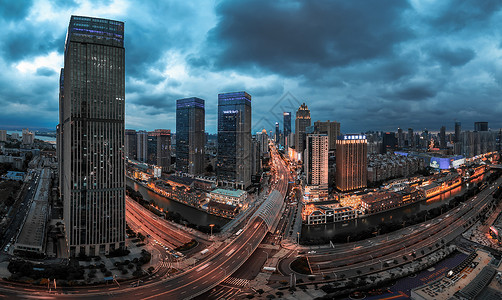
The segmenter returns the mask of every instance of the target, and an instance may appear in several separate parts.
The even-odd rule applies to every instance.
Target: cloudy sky
[[[311,110],[312,120],[338,120],[344,133],[371,130],[394,130],[398,127],[437,131],[443,124],[452,132],[454,120],[461,121],[464,129],[472,130],[474,121],[488,121],[492,131],[502,127],[502,0],[469,0],[465,1],[431,0],[325,1],[315,0],[293,1],[248,0],[154,1],[127,0],[97,1],[75,0],[40,1],[0,0],[0,127],[10,126],[55,128],[58,121],[58,76],[63,63],[64,39],[71,14],[108,18],[125,21],[126,54],[126,127],[136,129],[175,128],[175,99],[196,96],[206,100],[206,132],[216,132],[217,93],[244,90],[252,95],[253,117],[253,132],[263,128],[272,129],[273,123],[282,119],[282,110],[295,111],[301,102],[306,102]]]

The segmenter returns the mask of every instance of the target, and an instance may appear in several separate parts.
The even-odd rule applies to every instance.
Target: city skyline
[[[39,1],[29,4],[19,2],[6,4],[0,20],[6,30],[2,33],[3,45],[1,49],[0,64],[7,74],[0,78],[4,92],[0,99],[5,109],[0,114],[1,126],[56,128],[57,120],[59,66],[62,62],[66,23],[71,14],[125,20],[127,28],[131,33],[125,41],[128,52],[126,59],[126,128],[152,130],[158,128],[175,129],[175,99],[194,97],[206,98],[206,132],[217,133],[217,94],[245,89],[254,97],[252,133],[259,131],[265,126],[259,121],[266,117],[272,126],[277,121],[282,125],[280,112],[270,117],[270,103],[278,103],[285,95],[310,106],[313,121],[335,120],[341,123],[343,132],[385,131],[411,127],[418,131],[424,128],[438,130],[443,124],[450,133],[456,121],[462,122],[464,130],[472,130],[476,121],[488,121],[492,129],[500,129],[501,123],[496,117],[502,110],[496,99],[502,89],[497,82],[497,66],[501,31],[496,26],[500,17],[500,4],[465,2],[459,5],[413,1],[375,7],[355,3],[335,2],[321,6],[315,2],[296,2],[290,5],[260,1],[234,3],[225,1],[188,4],[168,2],[155,9],[147,4],[137,5],[131,0],[56,4]],[[310,26],[300,26],[306,18],[312,19],[315,14],[318,21]],[[354,34],[370,42],[366,45],[355,44]],[[332,15],[357,15],[359,19],[341,17],[332,22]],[[20,40],[20,36],[31,38],[29,47]],[[279,29],[265,35],[262,27]],[[337,32],[335,28],[345,28],[349,35]],[[249,51],[249,45],[255,45],[261,50]],[[261,28],[254,28],[259,14]],[[143,24],[145,18],[153,20]],[[268,13],[255,14],[256,10]]]

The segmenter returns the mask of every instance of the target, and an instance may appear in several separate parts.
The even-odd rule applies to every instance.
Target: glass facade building
[[[216,172],[219,184],[231,186],[236,188],[245,189],[251,184],[251,96],[245,92],[235,92],[231,93],[218,94],[218,143]]]
[[[291,130],[291,112],[283,112],[283,129],[284,141],[285,147],[286,147],[290,146],[291,143],[287,140],[290,138]]]
[[[295,136],[295,147],[296,151],[303,159],[304,151],[306,147],[305,145],[306,141],[306,128],[311,126],[311,122],[310,111],[304,102],[299,108],[296,113],[295,128],[296,133]]]
[[[72,16],[69,25],[65,47],[64,60],[64,74],[62,82],[63,98],[60,108],[60,120],[62,135],[62,143],[61,190],[63,190],[65,231],[70,258],[82,254],[91,255],[106,254],[125,245],[125,164],[124,155],[125,79],[124,23],[106,19]]]
[[[205,100],[193,96],[192,98],[180,99],[176,101],[176,169],[177,171],[193,175],[198,175],[204,173],[205,141]]]

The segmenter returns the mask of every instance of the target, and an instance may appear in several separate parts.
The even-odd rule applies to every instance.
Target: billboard
[[[442,169],[440,170],[449,169],[450,167],[450,162],[453,160],[450,158],[445,158],[431,157],[430,163],[430,167],[437,169]]]

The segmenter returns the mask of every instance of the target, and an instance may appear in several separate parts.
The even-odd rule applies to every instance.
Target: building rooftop
[[[376,193],[373,193],[365,195],[361,197],[361,201],[363,201],[367,203],[370,203],[377,202],[392,198],[400,197],[400,195],[398,193],[394,192],[380,192]]]
[[[44,201],[33,201],[32,203],[25,222],[16,242],[16,246],[20,245],[24,246],[31,247],[43,248],[47,216],[48,212],[48,203]]]
[[[244,195],[245,195],[246,192],[242,190],[232,190],[220,189],[216,189],[212,191],[211,190],[211,194],[218,194],[226,196],[235,197],[240,197]]]

